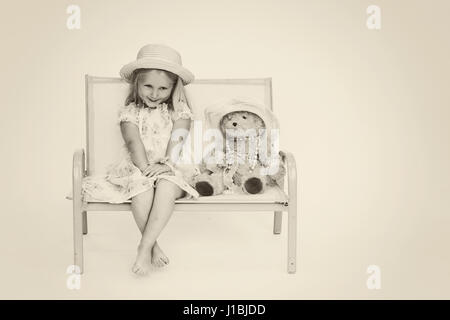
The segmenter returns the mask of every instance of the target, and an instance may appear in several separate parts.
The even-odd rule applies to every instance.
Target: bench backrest
[[[86,75],[86,129],[87,147],[86,145],[87,169],[89,175],[105,173],[107,166],[118,159],[123,142],[117,120],[119,110],[123,105],[130,86],[120,78],[97,77]],[[239,97],[246,97],[259,102],[272,111],[272,101],[271,78],[263,79],[204,79],[196,80],[185,87],[187,96],[196,120],[203,121],[205,108],[221,100]],[[193,130],[191,130],[191,141],[193,141]]]

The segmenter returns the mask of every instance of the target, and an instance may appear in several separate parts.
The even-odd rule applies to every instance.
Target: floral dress
[[[195,175],[199,174],[198,168],[193,165],[187,164],[174,164],[175,172],[169,174],[165,173],[150,177],[143,176],[139,169],[133,164],[129,152],[124,144],[122,147],[122,160],[109,166],[106,175],[89,176],[84,179],[82,188],[84,197],[93,202],[97,201],[115,203],[122,203],[139,194],[149,190],[154,187],[159,179],[165,179],[174,183],[186,192],[186,198],[196,198],[200,195],[189,183]],[[169,109],[166,103],[161,104],[154,108],[139,108],[133,103],[120,109],[118,122],[130,122],[138,126],[141,139],[144,145],[149,163],[155,163],[165,158],[167,146],[171,137],[173,122],[180,118],[185,119],[192,119],[193,116],[188,106],[184,104],[182,109],[176,112]]]

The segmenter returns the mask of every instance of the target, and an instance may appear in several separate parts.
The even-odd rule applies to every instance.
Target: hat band
[[[151,62],[160,63],[166,65],[177,65],[178,67],[182,67],[180,64],[175,61],[174,61],[159,57],[145,56],[147,57],[143,57],[135,61],[138,63],[138,64]]]
[[[182,65],[181,57],[176,53],[169,50],[148,50],[146,51],[139,52],[138,57],[137,55],[137,60],[142,59],[148,58],[152,58],[169,61]]]

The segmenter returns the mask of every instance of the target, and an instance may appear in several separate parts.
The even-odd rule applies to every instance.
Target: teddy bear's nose
[[[235,128],[237,126],[237,122],[233,122],[232,124]]]

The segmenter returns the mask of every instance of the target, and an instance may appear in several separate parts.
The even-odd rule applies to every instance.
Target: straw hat
[[[128,82],[130,82],[134,70],[143,68],[158,69],[169,71],[179,76],[182,80],[184,85],[188,84],[194,80],[194,75],[188,70],[182,66],[182,62],[180,54],[175,50],[169,46],[158,44],[148,44],[141,48],[138,53],[136,60],[123,66],[120,71],[120,76]]]

